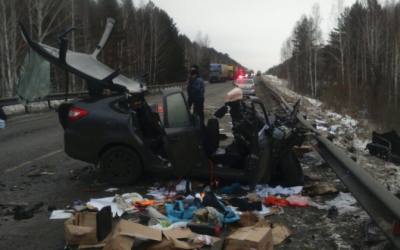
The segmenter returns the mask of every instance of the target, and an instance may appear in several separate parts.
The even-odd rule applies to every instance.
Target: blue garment
[[[219,217],[221,221],[225,223],[229,223],[234,222],[240,220],[240,218],[231,210],[215,196],[215,194],[211,192],[207,192],[203,199],[203,205],[206,206],[214,207],[219,213]]]
[[[204,81],[199,74],[194,78],[190,77],[188,83],[187,91],[188,95],[188,99],[193,100],[204,99],[205,89]]]
[[[224,223],[231,223],[240,220],[239,216],[238,216],[231,210],[225,206],[222,202],[218,200],[218,201],[224,209],[226,211],[223,213],[219,212],[219,216],[220,220]]]
[[[178,222],[183,222],[188,221],[193,218],[193,212],[198,209],[196,206],[191,206],[184,210],[184,206],[182,201],[178,200],[173,204],[166,204],[166,211],[168,219],[170,219],[173,223]]]
[[[239,191],[241,185],[239,184],[241,183],[233,183],[230,187],[226,187],[222,188],[222,193],[225,194],[234,194]]]

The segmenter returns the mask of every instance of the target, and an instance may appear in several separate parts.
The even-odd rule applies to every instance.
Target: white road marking
[[[17,166],[13,167],[10,168],[5,170],[4,172],[11,172],[22,167],[32,163],[36,161],[44,159],[58,153],[63,151],[65,149],[60,149],[40,157],[35,159],[31,161],[28,161]]]

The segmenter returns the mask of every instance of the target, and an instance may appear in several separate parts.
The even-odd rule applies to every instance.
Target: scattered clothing
[[[196,206],[190,206],[184,205],[183,201],[179,200],[176,200],[175,203],[171,204],[165,204],[167,216],[173,223],[178,222],[186,222],[193,218],[193,212],[198,209]]]
[[[249,202],[249,200],[245,198],[246,199],[236,198],[232,198],[228,200],[230,204],[235,207],[238,207],[238,210],[243,212],[248,211],[256,211],[254,210],[261,211],[262,209],[262,203],[261,201]]]
[[[275,197],[276,196],[269,196],[265,198],[265,203],[267,206],[273,204],[271,205],[280,206],[285,206],[289,205],[289,202],[284,199]]]
[[[222,202],[218,200],[214,193],[209,192],[208,191],[203,198],[203,205],[213,207],[219,212],[219,216],[222,222],[227,223],[229,223],[237,221],[240,219],[234,212],[225,206]]]
[[[231,186],[222,188],[222,193],[227,194],[234,194],[238,192],[240,188],[240,183],[233,183]]]

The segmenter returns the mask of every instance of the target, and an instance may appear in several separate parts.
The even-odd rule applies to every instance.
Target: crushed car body
[[[168,89],[163,91],[163,114],[158,114],[156,106],[147,103],[144,93],[146,87],[133,79],[121,75],[121,70],[113,71],[95,58],[104,47],[111,33],[113,23],[112,19],[108,19],[107,27],[95,52],[90,55],[67,50],[68,40],[64,38],[70,29],[58,36],[59,50],[32,40],[22,24],[20,25],[25,39],[31,48],[44,58],[55,65],[85,79],[90,93],[90,97],[61,104],[59,108],[59,118],[64,131],[64,139],[65,151],[70,157],[99,166],[102,176],[111,183],[124,185],[135,182],[146,171],[166,177],[170,174],[182,177],[187,176],[224,179],[249,183],[253,189],[258,182],[270,183],[279,180],[288,185],[301,185],[303,181],[303,174],[300,162],[292,151],[293,145],[301,145],[304,139],[303,132],[299,126],[296,117],[300,103],[297,102],[292,114],[287,116],[280,116],[267,112],[262,101],[256,97],[244,98],[236,88],[236,98],[229,100],[208,121],[206,126],[201,125],[199,117],[191,113],[184,94],[181,89]],[[234,138],[223,154],[218,154],[219,144],[219,121],[228,111],[232,118],[232,131]],[[112,94],[104,94],[103,89],[110,89]]]

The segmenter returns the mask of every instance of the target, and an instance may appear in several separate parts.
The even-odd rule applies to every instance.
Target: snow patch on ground
[[[3,108],[4,112],[8,115],[24,113],[25,111],[25,106],[22,104],[16,104],[18,105],[4,106]],[[31,112],[35,112],[44,110],[49,109],[47,100],[42,102],[37,102],[29,103],[27,106],[29,111]],[[52,108],[56,108],[61,105],[60,104],[65,102],[66,101],[58,100],[53,100],[55,101],[50,101],[50,104]],[[74,99],[69,99],[68,102],[72,100]]]
[[[265,77],[280,94],[286,99],[291,102],[301,98],[300,112],[307,114],[307,119],[309,123],[317,125],[317,129],[322,135],[327,136],[330,134],[334,136],[334,144],[344,151],[349,157],[353,157],[357,159],[357,164],[371,174],[371,176],[381,183],[389,187],[393,193],[400,193],[400,182],[397,181],[400,179],[400,167],[393,163],[385,161],[377,157],[370,155],[366,148],[367,143],[372,142],[372,135],[363,136],[366,128],[362,126],[369,123],[361,122],[345,114],[336,113],[331,110],[324,110],[321,102],[311,98],[302,96],[288,89],[286,81],[278,79],[273,76],[267,76]]]

